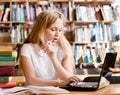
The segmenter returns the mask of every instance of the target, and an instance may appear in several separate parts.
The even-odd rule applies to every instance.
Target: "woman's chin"
[[[56,44],[57,42],[57,40],[52,41],[53,44]]]

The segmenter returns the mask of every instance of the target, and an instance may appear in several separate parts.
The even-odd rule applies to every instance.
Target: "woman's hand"
[[[110,66],[109,70],[114,73],[120,73],[120,68],[111,68]]]
[[[72,82],[78,82],[83,81],[81,79],[76,76],[72,76],[64,80],[60,80],[59,82],[59,86],[63,86],[67,85]]]
[[[55,50],[54,43],[51,41],[47,41],[45,52],[46,53],[47,53],[50,58],[54,57],[55,55]]]

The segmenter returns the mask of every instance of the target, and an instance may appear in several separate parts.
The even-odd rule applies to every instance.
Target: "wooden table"
[[[94,91],[71,91],[71,95],[120,95],[120,84],[110,84],[110,85],[101,89]]]
[[[120,84],[111,84],[108,86],[95,91],[71,91],[70,94],[52,94],[54,95],[120,95]],[[12,80],[12,81],[16,81],[19,85],[25,84],[25,80],[24,76],[15,76],[17,77],[13,77]],[[78,75],[83,78],[89,75]],[[51,95],[51,94],[47,94],[50,95]],[[16,93],[15,95],[17,95]]]

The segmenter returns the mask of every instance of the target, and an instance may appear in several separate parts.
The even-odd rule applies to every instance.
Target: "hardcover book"
[[[4,57],[0,57],[0,62],[9,61],[15,61],[16,58],[13,56],[2,56]]]
[[[0,76],[14,76],[15,74],[15,66],[0,66]]]
[[[3,83],[10,82],[12,78],[11,76],[0,76],[0,83]]]
[[[8,82],[4,83],[0,83],[0,88],[11,88],[17,86],[16,82]]]

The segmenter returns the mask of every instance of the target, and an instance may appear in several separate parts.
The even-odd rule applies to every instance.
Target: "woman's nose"
[[[57,38],[60,34],[59,30],[57,30],[55,36],[57,36]]]

